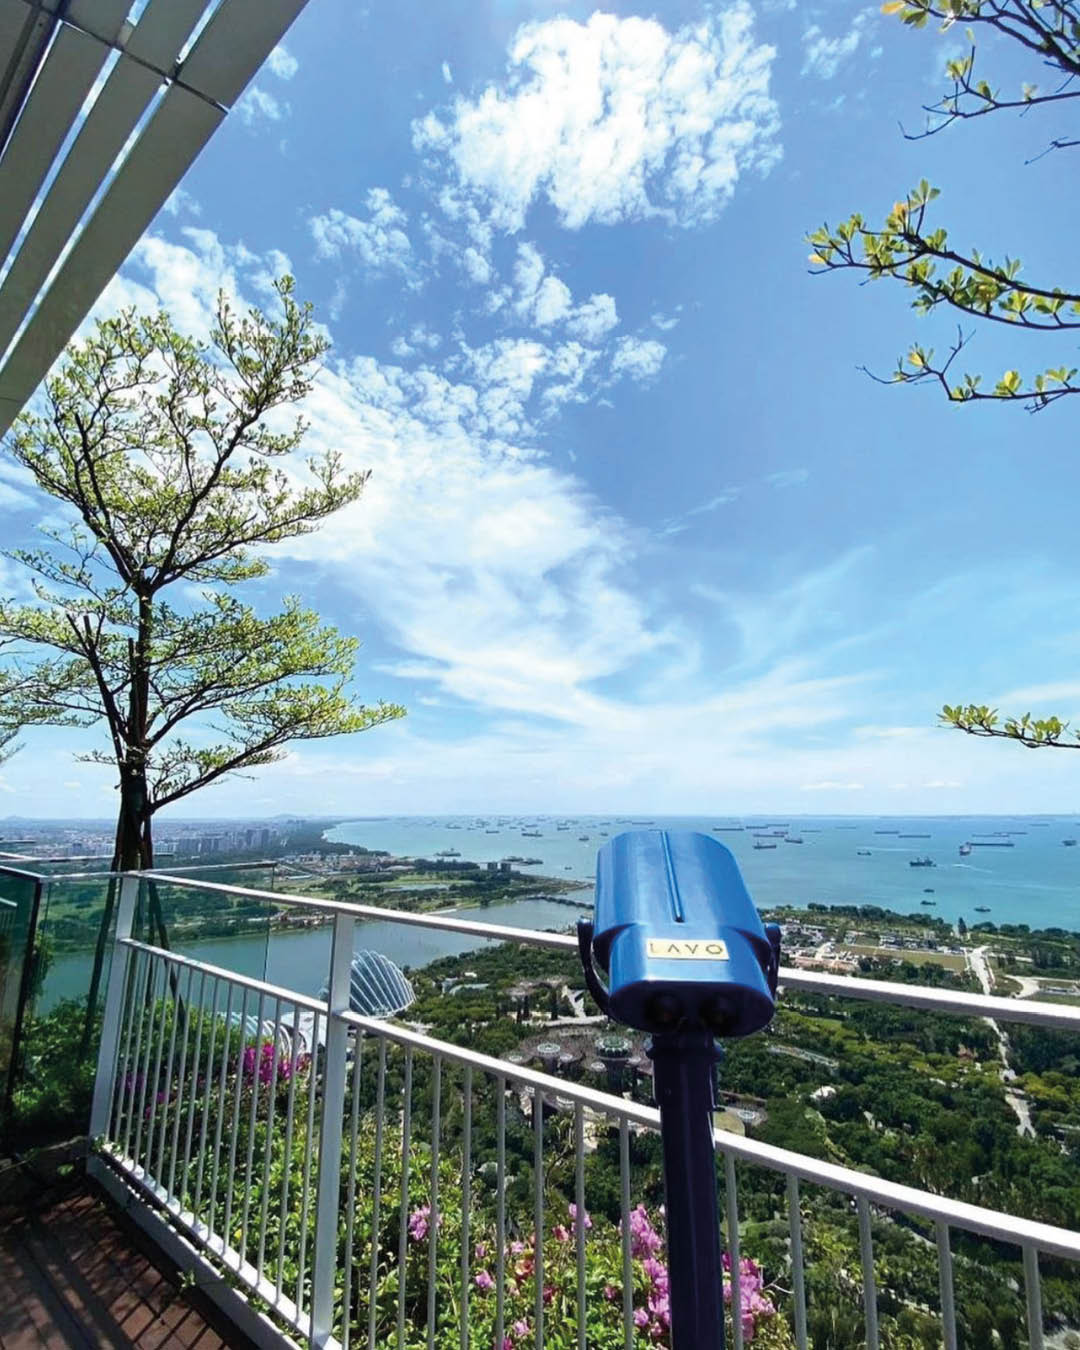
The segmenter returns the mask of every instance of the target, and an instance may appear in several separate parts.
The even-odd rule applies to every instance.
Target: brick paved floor
[[[118,1214],[87,1185],[58,1195],[40,1197],[28,1207],[0,1207],[0,1350],[56,1350],[136,1347],[141,1350],[252,1350],[248,1341],[231,1330],[223,1317],[197,1294],[181,1290],[178,1273],[135,1226]]]

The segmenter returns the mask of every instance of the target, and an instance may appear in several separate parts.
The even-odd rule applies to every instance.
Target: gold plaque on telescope
[[[720,940],[706,940],[649,938],[646,944],[646,953],[649,958],[691,960],[729,960],[729,955],[725,941]]]

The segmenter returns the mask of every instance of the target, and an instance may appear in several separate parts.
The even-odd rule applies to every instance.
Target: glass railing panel
[[[23,1012],[20,1060],[11,1098],[11,1127],[17,1139],[42,1143],[87,1132],[100,1035],[102,1009],[107,987],[116,918],[110,877],[73,875],[44,878],[36,935],[33,977]]]
[[[39,886],[35,877],[13,869],[0,867],[0,1113],[7,1116],[22,1054],[21,1043],[26,1004],[32,997],[36,980],[35,937],[39,916]]]

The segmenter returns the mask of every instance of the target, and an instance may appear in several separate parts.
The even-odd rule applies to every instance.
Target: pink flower
[[[560,1242],[567,1242],[570,1237],[570,1232],[565,1226],[558,1224],[553,1227],[552,1232],[556,1240]]]
[[[644,1309],[639,1307],[634,1312],[633,1317],[634,1325],[640,1329],[644,1328],[648,1325],[649,1319],[648,1312]]]
[[[513,1334],[517,1339],[522,1340],[528,1336],[530,1330],[529,1325],[524,1319],[520,1319],[513,1324],[511,1329]]]
[[[668,1294],[665,1289],[664,1293],[656,1292],[650,1294],[647,1304],[650,1315],[655,1319],[655,1324],[661,1331],[666,1330],[670,1327],[670,1304]]]
[[[487,1253],[487,1246],[483,1243],[477,1243],[474,1250],[475,1260],[480,1261],[485,1260]]]
[[[644,1259],[643,1268],[645,1273],[655,1291],[666,1293],[669,1286],[668,1268],[660,1261],[653,1257]]]
[[[420,1241],[426,1236],[429,1228],[430,1212],[430,1205],[424,1205],[411,1213],[408,1224],[408,1230],[411,1240]]]
[[[578,1210],[576,1204],[570,1203],[568,1208],[572,1226],[576,1226],[578,1218]],[[592,1228],[592,1221],[587,1211],[582,1210],[582,1216],[584,1227],[587,1231]]]
[[[494,1285],[494,1279],[488,1271],[482,1269],[475,1274],[474,1281],[477,1288],[483,1291],[490,1290]]]
[[[663,1244],[660,1236],[653,1228],[644,1205],[640,1204],[629,1214],[629,1223],[631,1238],[631,1252],[633,1257],[640,1259],[655,1256],[661,1249]]]
[[[605,1285],[603,1292],[604,1298],[609,1301],[614,1301],[618,1296],[619,1291],[615,1286],[609,1283]]]
[[[510,1254],[515,1257],[522,1254],[525,1250],[525,1244],[519,1241],[513,1241],[510,1245]]]
[[[546,1305],[550,1305],[553,1300],[555,1293],[555,1287],[552,1285],[543,1285],[543,1303]]]

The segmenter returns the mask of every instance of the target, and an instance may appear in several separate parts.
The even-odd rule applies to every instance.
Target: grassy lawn
[[[881,959],[899,958],[917,964],[931,964],[940,965],[954,972],[963,972],[966,968],[966,962],[963,956],[926,951],[898,951],[894,949],[867,945],[855,945],[843,949],[852,952],[857,956],[866,956]]]

